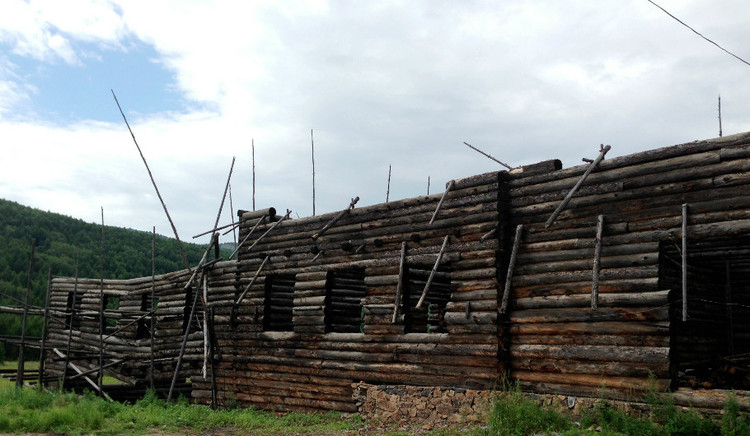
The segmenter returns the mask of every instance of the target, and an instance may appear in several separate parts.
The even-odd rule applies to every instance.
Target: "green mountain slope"
[[[0,305],[11,306],[21,306],[24,297],[27,281],[32,238],[36,240],[30,299],[30,304],[43,307],[47,284],[48,268],[56,276],[74,276],[77,258],[80,277],[99,278],[101,273],[102,226],[54,213],[46,212],[21,205],[11,201],[0,199]],[[104,259],[103,266],[105,278],[131,278],[151,275],[152,233],[106,226],[104,230]],[[156,253],[155,262],[157,274],[183,269],[184,265],[176,240],[157,235],[155,246]],[[0,314],[0,335],[20,335],[21,316],[16,315]],[[205,250],[205,246],[182,242],[191,265],[196,265]],[[41,319],[34,317],[29,320],[29,335],[38,337],[41,333]],[[13,351],[8,349],[10,358]]]

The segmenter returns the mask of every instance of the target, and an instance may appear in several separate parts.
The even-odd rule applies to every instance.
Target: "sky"
[[[718,98],[720,94],[723,135],[750,131],[750,67],[698,36],[646,0],[584,0],[426,1],[342,1],[65,0],[3,0],[0,10],[0,198],[92,222],[110,225],[173,234],[141,159],[111,93],[117,95],[182,240],[205,242],[191,237],[214,226],[232,161],[236,157],[231,183],[232,209],[252,210],[254,144],[256,208],[290,209],[292,219],[313,214],[311,139],[314,143],[316,213],[337,212],[358,195],[362,206],[427,194],[441,192],[447,181],[504,168],[462,144],[466,141],[514,167],[557,157],[566,168],[597,156],[600,144],[612,145],[608,158],[719,135]],[[750,3],[746,0],[658,0],[658,4],[697,31],[744,60],[750,60]],[[232,221],[228,197],[219,224]]]

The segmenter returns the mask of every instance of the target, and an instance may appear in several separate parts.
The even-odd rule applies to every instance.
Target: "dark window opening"
[[[696,388],[750,389],[750,325],[747,321],[750,317],[750,237],[728,239],[715,239],[689,242],[687,249],[687,321],[682,322],[682,287],[681,270],[682,260],[681,249],[672,241],[662,243],[660,250],[660,289],[670,289],[670,310],[671,344],[670,366],[674,389],[680,386]]]
[[[450,299],[451,291],[451,278],[450,269],[445,265],[440,266],[436,272],[421,308],[416,308],[432,270],[432,265],[409,265],[405,277],[407,278],[404,289],[403,301],[405,330],[406,333],[445,333],[444,315],[446,306]]]
[[[143,339],[150,338],[150,315],[147,314],[152,306],[151,301],[150,294],[142,294],[141,299],[140,311],[143,312],[137,316],[140,316],[137,322],[136,335],[136,339]]]
[[[66,322],[66,328],[69,328],[73,330],[80,330],[81,317],[77,314],[80,312],[82,301],[83,296],[81,292],[69,292],[67,297],[66,310],[67,314],[65,324]],[[76,316],[72,315],[74,310],[76,312]],[[73,300],[75,295],[75,301]]]
[[[265,278],[264,325],[264,331],[293,331],[293,310],[295,275],[272,275]]]
[[[118,319],[117,317],[113,317],[111,312],[119,310],[120,298],[112,295],[104,294],[102,302],[102,307],[104,314],[104,334],[110,334],[114,333],[117,329]]]
[[[356,268],[329,272],[326,284],[325,313],[325,332],[364,333],[364,317],[362,300],[366,297],[366,287],[364,281],[364,269]]]
[[[190,328],[189,332],[191,333],[199,331],[202,331],[203,313],[200,306],[201,302],[199,300],[196,304],[196,308],[191,319],[189,319],[193,303],[195,297],[194,293],[195,291],[192,286],[188,286],[185,296],[185,304],[183,314],[182,332],[184,334],[188,326]]]

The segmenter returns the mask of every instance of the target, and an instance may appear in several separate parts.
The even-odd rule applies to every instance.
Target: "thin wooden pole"
[[[446,189],[437,206],[435,211],[430,220],[429,224],[432,224],[437,216],[443,204],[446,199],[449,192],[452,188],[455,182],[456,181],[452,180],[447,184]]]
[[[430,274],[428,278],[420,298],[416,306],[415,305],[416,309],[421,309],[435,275],[440,264],[442,260],[442,257],[448,244],[450,236],[446,235]]]
[[[192,302],[191,309],[185,329],[182,342],[175,369],[168,394],[167,402],[171,401],[174,390],[182,363],[190,331],[190,325],[194,316],[198,300],[201,294],[199,291],[196,291]]]
[[[233,174],[233,169],[235,162],[236,157],[233,157],[226,183],[221,202],[217,215],[214,226],[213,233],[218,229],[218,225],[225,201],[231,180],[232,172]]]
[[[60,352],[57,348],[53,348],[53,351],[60,357],[64,359],[66,364],[64,372],[67,373],[67,368],[69,367],[73,369],[77,374],[81,376],[96,390],[105,398],[109,401],[113,401],[111,397],[105,392],[92,380],[88,376],[83,375],[84,371],[83,371],[70,361],[68,354],[64,354]]]
[[[312,235],[312,239],[315,240],[317,239],[352,209],[354,208],[356,204],[359,200],[358,196],[352,199],[348,207],[340,212],[328,223],[318,232]]]
[[[232,218],[232,221],[234,221],[234,211],[233,206],[232,195],[231,185],[230,184],[229,188],[230,214]],[[237,234],[236,230],[237,226],[232,223],[231,230],[233,234],[233,239],[234,245],[236,248],[237,244]]]
[[[427,194],[429,197],[430,193],[430,176],[428,176],[427,187]]]
[[[397,322],[401,298],[403,291],[405,279],[406,267],[406,253],[407,245],[406,241],[402,241],[401,251],[399,265],[398,285],[397,286],[396,295],[394,305],[394,310],[391,322],[393,325]]]
[[[312,165],[312,215],[314,216],[316,215],[315,206],[315,167],[314,150],[314,146],[313,129],[311,129],[311,143]]]
[[[496,227],[492,229],[492,230],[485,234],[480,238],[480,242],[484,242],[491,237],[497,232],[498,228],[499,227]]]
[[[25,367],[25,358],[24,353],[26,332],[28,313],[29,299],[31,287],[34,259],[36,243],[36,239],[32,239],[28,273],[27,280],[27,285],[23,309],[22,329],[18,355],[18,362],[16,384],[19,387],[23,386],[23,375]]]
[[[272,224],[259,238],[255,240],[251,246],[247,249],[248,252],[252,250],[257,244],[277,226],[281,224],[284,220],[288,219],[291,213],[291,210],[287,210],[287,211],[286,215],[277,221]]]
[[[508,269],[501,303],[500,313],[503,314],[507,313],[512,280],[518,249],[519,248],[523,230],[523,224],[518,224],[516,228],[515,236]]]
[[[254,212],[256,209],[255,197],[256,189],[256,181],[255,162],[255,158],[254,137],[251,142],[252,156],[252,207]]]
[[[688,205],[686,203],[682,205],[682,249],[681,253],[682,257],[681,271],[682,291],[682,321],[686,323],[688,315],[687,312],[688,311],[687,296],[687,272],[688,268],[687,261],[687,216]]]
[[[191,268],[183,246],[178,234],[176,227],[169,213],[165,203],[160,193],[156,184],[152,173],[130,126],[125,115],[113,90],[111,90],[113,97],[123,118],[141,157],[158,197],[167,217],[174,234],[179,247],[182,258],[188,270]]]
[[[48,268],[48,278],[45,302],[43,326],[40,348],[40,354],[38,383],[38,387],[40,390],[43,388],[45,367],[46,349],[46,337],[48,333],[49,321],[49,311],[51,288],[51,284],[52,276],[51,267]]]
[[[594,256],[591,302],[591,309],[598,309],[598,298],[601,263],[602,235],[603,237],[604,218],[603,214],[597,217],[597,228],[596,232]]]
[[[211,369],[210,375],[211,381],[211,407],[215,410],[218,405],[217,400],[218,392],[216,380],[216,368],[214,356],[216,347],[216,339],[214,325],[214,308],[210,307],[208,310],[209,323],[208,321],[209,341],[209,361]]]
[[[466,145],[472,149],[476,151],[490,159],[505,167],[509,170],[513,169],[512,168],[511,166],[498,160],[492,156],[475,147],[471,145],[466,142],[462,142]]]
[[[564,199],[558,206],[546,222],[545,227],[548,228],[553,224],[555,220],[564,209],[581,186],[590,174],[601,161],[611,148],[610,144],[605,146],[602,146],[600,153],[596,159],[591,163],[579,180],[569,192]]]
[[[731,264],[728,258],[725,262],[725,301],[727,324],[727,333],[728,355],[734,355],[735,351],[734,342],[733,308],[732,284],[731,275]]]
[[[230,254],[229,259],[231,259],[239,250],[249,238],[261,223],[261,222],[265,220],[265,216],[262,217],[258,219],[258,220],[245,237],[236,247],[234,251]]]
[[[718,111],[719,131],[719,137],[722,137],[722,125],[721,106],[721,98],[719,94],[718,99]]]
[[[386,203],[390,202],[389,201],[390,186],[391,178],[391,171],[392,167],[390,163],[389,165],[388,178],[387,184]]]
[[[155,303],[155,225],[152,228],[152,247],[151,254],[152,278],[150,298],[151,302],[150,331],[150,354],[149,377],[149,382],[152,389],[154,388],[154,373],[155,341],[155,320],[156,316],[155,311],[156,310]]]
[[[68,326],[69,332],[68,340],[66,346],[66,352],[64,357],[65,361],[64,369],[62,378],[61,389],[64,390],[66,386],[67,370],[69,364],[73,329],[73,325],[75,321],[76,309],[76,304],[78,288],[78,279],[79,271],[78,260],[80,253],[80,249],[78,249],[76,254],[74,288],[71,307],[70,310],[70,322]],[[98,384],[94,386],[98,388]]]
[[[204,355],[204,360],[202,370],[202,376],[205,380],[206,376],[207,378],[209,346],[208,327],[208,312],[207,308],[208,300],[208,288],[207,277],[204,273],[202,282],[203,302],[204,302],[203,307],[203,333]]]
[[[238,306],[244,298],[246,294],[255,282],[257,279],[261,271],[264,267],[270,258],[270,255],[267,255],[264,259],[259,267],[256,271],[253,277],[250,282],[238,298],[236,302],[235,301],[235,306]]]
[[[103,379],[103,364],[104,342],[103,337],[105,325],[104,312],[104,232],[104,216],[103,207],[101,207],[101,214],[102,222],[100,248],[100,296],[102,304],[100,306],[99,344],[99,352],[98,361],[100,369],[97,374],[97,384],[101,390]]]

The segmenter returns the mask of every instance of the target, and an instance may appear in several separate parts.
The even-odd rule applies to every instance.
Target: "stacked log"
[[[652,373],[661,387],[674,382],[675,368],[670,365],[670,333],[672,343],[691,341],[679,316],[681,280],[660,280],[660,253],[664,247],[681,244],[682,204],[687,203],[689,212],[687,235],[689,241],[735,237],[750,231],[750,197],[746,194],[750,180],[750,135],[744,134],[714,140],[695,142],[602,161],[552,225],[547,229],[544,223],[589,165],[544,173],[510,172],[511,225],[523,224],[524,230],[512,281],[511,306],[509,317],[511,341],[509,361],[512,374],[526,391],[597,396],[604,390],[612,397],[627,397],[647,387]],[[591,303],[597,220],[601,214],[604,220],[600,262],[598,308],[594,309]],[[688,293],[690,311],[699,305],[701,292],[695,278],[699,273],[690,271]],[[701,351],[694,347],[680,351],[695,356]]]
[[[498,346],[497,327],[497,256],[503,229],[491,238],[481,238],[497,227],[503,209],[498,200],[504,187],[500,172],[454,181],[436,215],[443,193],[312,217],[285,221],[261,238],[272,224],[262,223],[238,252],[236,293],[247,291],[239,305],[233,305],[232,294],[211,301],[217,308],[215,329],[221,358],[217,365],[218,403],[234,402],[272,410],[310,410],[331,409],[350,412],[357,410],[352,397],[352,382],[403,383],[425,386],[448,386],[488,388],[497,381]],[[450,238],[426,296],[420,334],[407,332],[406,314],[417,304],[446,235]],[[194,377],[194,396],[208,403],[210,396],[210,379]],[[401,263],[401,245],[405,242],[406,293],[397,301]],[[243,215],[240,240],[257,224],[257,216]],[[266,318],[283,316],[291,309],[291,326]],[[285,293],[291,278],[294,294]]]

